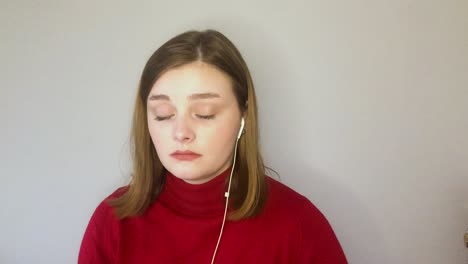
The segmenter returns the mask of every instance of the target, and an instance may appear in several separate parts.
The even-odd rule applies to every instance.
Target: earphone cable
[[[211,264],[214,264],[214,262],[219,244],[222,236],[226,219],[229,198],[231,185],[232,176],[235,164],[237,154],[237,150],[238,140],[236,140],[235,148],[234,153],[234,157],[233,164],[231,170],[229,181],[228,188],[227,192],[225,192],[226,201],[224,215],[222,224],[220,232],[216,246],[214,252],[212,259]]]

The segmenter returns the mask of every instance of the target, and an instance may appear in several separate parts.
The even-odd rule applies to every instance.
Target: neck
[[[224,214],[225,200],[224,192],[226,192],[227,184],[232,166],[229,166],[210,180],[199,184],[192,184],[177,177],[168,171],[167,171],[165,176],[166,178],[164,187],[158,199],[161,203],[175,212],[193,217],[202,217],[219,216]]]

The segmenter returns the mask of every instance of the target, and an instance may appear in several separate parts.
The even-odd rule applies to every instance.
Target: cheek
[[[235,136],[233,131],[235,128],[228,126],[222,126],[224,127],[219,127],[215,129],[207,131],[203,136],[203,140],[207,148],[210,149],[213,154],[226,152],[229,153],[234,146],[235,140]]]
[[[165,151],[163,150],[167,148],[165,145],[165,143],[170,142],[164,136],[164,131],[160,128],[155,128],[155,126],[153,126],[152,127],[151,122],[148,126],[149,133],[152,141],[157,151],[158,152]]]

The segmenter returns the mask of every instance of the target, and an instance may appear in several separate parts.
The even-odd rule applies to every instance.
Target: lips
[[[170,156],[178,160],[185,161],[191,161],[201,157],[201,154],[196,153],[191,151],[176,151],[169,155],[172,155]]]

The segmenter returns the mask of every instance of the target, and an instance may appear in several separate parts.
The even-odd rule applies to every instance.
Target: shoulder
[[[293,232],[302,229],[302,225],[313,225],[314,228],[319,229],[328,224],[328,222],[320,210],[306,197],[283,183],[268,176],[266,178],[268,190],[267,200],[264,209],[263,215],[271,225],[282,226],[285,232]]]
[[[128,186],[121,186],[105,197],[97,206],[91,218],[91,221],[96,223],[98,225],[104,225],[112,221],[116,221],[118,219],[117,218],[114,212],[114,208],[109,204],[109,201],[118,198],[124,194],[128,189]]]
[[[268,196],[267,207],[271,210],[275,211],[274,214],[282,215],[289,220],[286,220],[295,226],[295,227],[303,230],[308,229],[313,229],[317,230],[324,229],[331,229],[330,225],[324,214],[318,209],[314,203],[305,196],[292,189],[292,188],[268,176],[267,179],[269,189]]]
[[[112,263],[115,258],[115,254],[114,250],[118,241],[118,230],[119,221],[115,214],[112,206],[107,202],[110,200],[121,196],[127,189],[127,187],[120,187],[113,192],[100,202],[93,212],[86,229],[81,244],[78,259],[78,263]]]
[[[129,185],[127,185],[119,187],[107,196],[105,200],[107,200],[120,197],[121,196],[128,191],[129,187]]]
[[[290,227],[289,231],[295,248],[295,263],[311,263],[320,260],[329,263],[347,263],[346,258],[339,242],[328,220],[324,215],[308,198],[282,183],[270,177],[266,177],[269,189],[269,195],[267,205],[267,210],[284,223],[289,223]]]
[[[322,215],[320,211],[308,198],[301,194],[296,191],[290,187],[267,175],[266,178],[268,189],[268,201],[267,203],[269,206],[281,211],[281,213],[288,213],[290,217],[295,215],[296,220],[299,221],[303,214],[310,214],[320,216]]]

